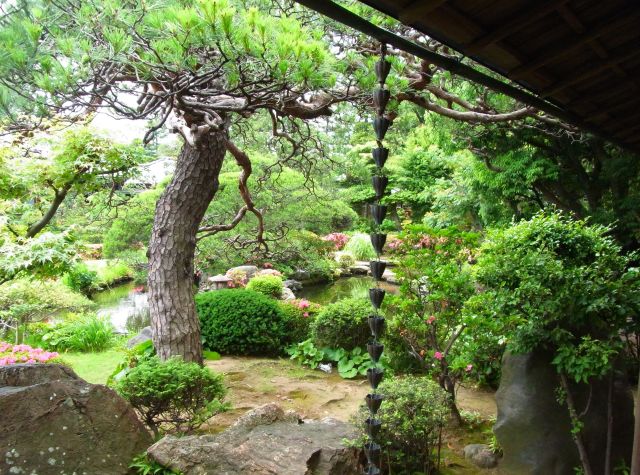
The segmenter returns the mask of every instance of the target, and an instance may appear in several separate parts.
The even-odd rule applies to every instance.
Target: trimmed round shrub
[[[383,380],[379,388],[385,399],[377,416],[382,422],[381,429],[378,439],[385,442],[383,446],[383,465],[390,463],[392,467],[382,467],[393,473],[432,473],[437,465],[438,447],[440,433],[447,421],[450,413],[449,396],[439,385],[428,377],[408,376]],[[358,413],[359,425],[364,425],[365,418],[369,417],[369,412],[364,408]]]
[[[305,299],[292,300],[279,302],[279,305],[284,317],[288,344],[299,343],[309,339],[311,331],[311,325],[320,310],[320,305],[309,301]]]
[[[161,427],[169,431],[188,432],[194,430],[211,417],[226,408],[222,402],[226,392],[222,376],[214,373],[210,370],[195,363],[187,363],[178,358],[172,358],[162,363],[158,357],[154,356],[142,360],[115,384],[115,390],[134,407],[143,421],[157,435]]]
[[[276,355],[282,352],[283,346],[286,341],[286,326],[282,312],[276,301],[260,293],[245,289],[227,289],[198,294],[195,299],[197,311],[200,319],[202,336],[204,340],[204,346],[208,349],[225,354],[246,355]]]
[[[283,281],[281,277],[274,275],[257,275],[248,282],[246,289],[254,291],[270,297],[279,298],[282,296],[283,290]]]
[[[356,261],[354,257],[350,252],[344,251],[338,251],[335,255],[335,259],[341,269],[347,269],[355,264]]]
[[[328,305],[321,310],[311,326],[312,337],[316,346],[320,348],[326,347],[333,348],[343,348],[347,350],[365,346],[370,337],[370,332],[367,320],[368,315],[372,313],[372,307],[367,299],[344,299],[332,304]]]

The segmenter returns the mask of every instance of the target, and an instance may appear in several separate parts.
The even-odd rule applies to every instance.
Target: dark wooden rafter
[[[400,11],[400,19],[404,24],[409,24],[417,18],[420,18],[432,12],[448,1],[446,0],[414,0]]]
[[[628,8],[605,19],[600,20],[597,24],[590,27],[585,33],[578,35],[575,39],[564,42],[559,42],[540,52],[536,57],[516,68],[508,72],[508,76],[513,79],[520,78],[538,69],[543,66],[559,59],[573,52],[579,48],[603,35],[610,33],[630,22],[634,21],[640,16],[640,12],[637,7],[633,6],[633,8]]]
[[[546,16],[570,0],[548,0],[544,2],[535,1],[530,7],[520,11],[511,17],[503,20],[489,32],[477,38],[464,47],[470,53],[477,53],[488,46],[504,39],[513,33],[518,31],[537,20]]]

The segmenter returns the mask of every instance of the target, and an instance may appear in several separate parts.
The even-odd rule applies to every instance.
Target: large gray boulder
[[[128,473],[128,466],[135,455],[144,451],[152,442],[151,437],[127,402],[106,386],[90,384],[80,378],[70,369],[60,365],[48,364],[19,364],[0,368],[0,410],[2,425],[0,432],[0,474],[28,474],[35,473],[39,475],[88,474],[120,475]]]
[[[243,266],[239,266],[231,268],[227,271],[226,275],[229,275],[230,273],[237,272],[242,272],[246,275],[247,279],[249,279],[253,278],[258,271],[260,269],[256,266],[252,265],[241,265]]]
[[[580,464],[577,449],[570,435],[571,426],[567,407],[558,403],[556,392],[559,385],[558,376],[546,353],[537,352],[520,355],[506,354],[503,360],[500,386],[496,395],[498,414],[494,431],[504,453],[500,466],[501,473],[519,475],[573,475]],[[589,409],[583,420],[585,424],[583,435],[594,473],[604,474],[604,467],[607,426],[607,385],[605,380],[589,385],[576,385],[571,388],[579,413],[589,404]],[[626,385],[618,381],[614,389],[613,462],[614,468],[623,459],[629,466],[633,435],[633,401],[631,393]]]
[[[362,473],[361,454],[358,449],[345,447],[341,441],[345,438],[355,438],[357,434],[353,426],[334,420],[300,423],[298,416],[290,411],[286,413],[276,404],[267,404],[244,415],[232,427],[218,435],[180,437],[167,436],[149,448],[147,453],[151,459],[186,475],[351,475]]]

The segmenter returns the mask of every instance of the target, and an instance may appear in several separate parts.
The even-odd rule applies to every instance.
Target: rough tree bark
[[[152,233],[149,246],[149,276],[148,280],[151,322],[154,346],[159,357],[163,360],[176,355],[182,356],[184,360],[202,363],[202,350],[199,321],[195,310],[194,295],[194,259],[197,231],[208,206],[218,189],[218,178],[225,154],[226,131],[220,132],[210,132],[198,137],[193,146],[186,142],[181,150],[173,177],[157,203]]]

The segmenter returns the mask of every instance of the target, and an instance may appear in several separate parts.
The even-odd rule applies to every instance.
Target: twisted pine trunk
[[[207,208],[218,188],[218,178],[225,154],[226,131],[201,135],[193,147],[185,142],[178,159],[173,177],[157,203],[149,250],[149,275],[148,279],[150,312],[154,347],[159,357],[164,360],[172,356],[182,356],[184,360],[202,363],[202,350],[199,321],[195,310],[194,295],[194,259],[197,231]]]

